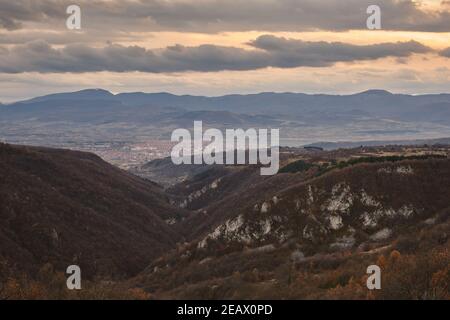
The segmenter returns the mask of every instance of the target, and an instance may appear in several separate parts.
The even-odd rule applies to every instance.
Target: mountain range
[[[42,111],[39,108],[52,107],[64,107],[71,106],[75,108],[87,107],[81,111],[97,112],[110,107],[112,112],[118,105],[129,107],[147,107],[145,111],[161,112],[160,108],[167,112],[186,111],[209,111],[218,112],[225,111],[238,114],[262,114],[275,117],[288,116],[308,117],[310,112],[326,115],[327,113],[360,116],[367,115],[436,122],[448,124],[450,115],[450,94],[422,95],[416,96],[412,95],[396,94],[381,90],[372,90],[347,96],[318,94],[311,95],[299,93],[265,93],[245,95],[230,95],[218,97],[190,96],[178,96],[167,93],[124,93],[115,95],[105,90],[99,89],[89,89],[77,92],[54,94],[14,103],[4,106],[3,111],[7,113],[22,112]],[[89,102],[97,102],[97,106],[89,106]],[[55,108],[54,112],[61,112]]]

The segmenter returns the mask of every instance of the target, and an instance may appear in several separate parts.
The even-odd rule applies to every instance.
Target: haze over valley
[[[194,121],[203,121],[205,128],[280,128],[280,145],[294,147],[321,142],[353,142],[377,141],[381,144],[390,142],[450,137],[450,94],[416,96],[390,93],[378,89],[347,96],[327,95],[313,95],[290,93],[265,93],[250,95],[232,95],[219,97],[179,96],[166,93],[132,93],[114,94],[102,89],[91,89],[77,92],[50,95],[0,106],[0,140],[9,143],[67,148],[94,152],[106,160],[123,168],[144,164],[151,160],[168,156],[173,144],[170,140],[172,131],[178,128],[193,129]]]

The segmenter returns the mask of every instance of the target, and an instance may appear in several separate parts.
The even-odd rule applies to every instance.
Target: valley
[[[178,96],[165,93],[128,93],[114,94],[98,88],[75,92],[50,95],[0,106],[0,141],[9,143],[79,150],[96,153],[108,162],[125,169],[141,166],[151,160],[167,157],[174,143],[170,141],[172,132],[176,129],[192,129],[194,121],[203,121],[205,129],[216,128],[222,131],[237,128],[263,128],[280,130],[280,145],[290,147],[295,147],[322,142],[334,143],[345,142],[359,142],[382,145],[395,143],[412,144],[414,140],[434,140],[450,136],[450,94],[420,95],[420,96],[397,94],[379,90],[371,90],[351,95],[310,95],[298,93],[265,93],[249,95],[233,95],[217,97],[187,96]]]
[[[32,294],[32,287],[39,287],[43,296],[50,290],[47,282],[42,282],[42,275],[59,280],[66,265],[78,263],[86,275],[87,289],[80,293],[68,293],[61,289],[59,299],[95,298],[99,294],[112,298],[137,299],[336,299],[448,298],[449,235],[450,183],[449,147],[444,145],[372,147],[326,151],[286,148],[280,150],[281,172],[273,177],[260,176],[258,165],[242,166],[175,166],[170,161],[158,160],[149,163],[140,178],[113,167],[92,154],[42,148],[1,145],[0,154],[2,190],[1,204],[2,226],[0,252],[0,265],[8,266],[9,275],[0,272],[4,282],[13,274],[24,274],[15,283],[24,296]],[[369,292],[365,286],[365,269],[372,264],[382,265],[385,291]],[[177,177],[184,176],[182,180],[170,178],[175,169]],[[407,282],[418,273],[417,282]],[[12,294],[6,283],[2,290]],[[166,187],[149,181],[149,176]],[[27,205],[17,206],[18,199]]]
[[[384,0],[378,1],[262,0],[76,0],[0,0],[0,304],[7,300],[112,300],[98,310],[101,318],[108,311],[129,318],[134,311],[151,318],[182,319],[259,317],[288,319],[302,316],[309,306],[314,317],[328,311],[334,314],[364,316],[341,303],[323,307],[298,300],[450,300],[450,0]],[[78,305],[67,312],[75,317],[90,316]],[[368,313],[381,319],[391,312],[373,307]],[[146,300],[128,308],[115,300]],[[13,305],[12,314],[32,310]],[[46,318],[53,309],[45,305]]]
[[[397,148],[370,148],[308,154],[292,152],[294,160],[312,163],[311,167],[303,166],[291,173],[285,173],[269,178],[252,175],[249,168],[220,170],[212,169],[210,175],[202,173],[187,181],[168,190],[179,196],[185,188],[185,200],[180,199],[179,205],[195,211],[192,215],[174,224],[193,231],[185,236],[189,241],[154,262],[131,283],[141,285],[161,298],[232,299],[324,299],[423,298],[433,276],[416,285],[407,278],[421,270],[413,269],[430,259],[432,273],[437,277],[438,269],[447,270],[450,259],[448,250],[449,212],[448,148]],[[373,293],[365,288],[365,268],[371,264],[378,264],[380,259],[385,263],[383,269],[387,274],[383,281],[394,281],[385,292]],[[324,162],[343,158],[359,160],[350,160],[325,173],[317,172]],[[438,287],[444,298],[448,292],[448,279],[444,277]],[[290,152],[283,163],[293,163]],[[440,172],[441,178],[431,172]],[[380,156],[389,153],[391,158]],[[399,273],[396,268],[406,268]]]

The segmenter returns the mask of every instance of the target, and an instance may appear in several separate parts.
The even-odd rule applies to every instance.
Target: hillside
[[[203,299],[258,298],[264,299],[273,298],[407,298],[420,299],[431,293],[430,288],[433,275],[447,270],[449,265],[450,161],[445,158],[427,156],[414,158],[403,157],[381,159],[363,158],[320,172],[313,166],[300,172],[284,173],[266,179],[251,177],[251,168],[223,175],[205,180],[205,184],[215,188],[195,187],[206,192],[201,194],[191,189],[203,179],[204,173],[183,184],[191,191],[187,195],[199,195],[191,202],[196,213],[177,223],[191,231],[188,242],[155,261],[132,282],[159,298],[199,298]],[[386,276],[397,283],[376,296],[370,296],[363,281],[366,267],[386,258]],[[401,283],[418,273],[423,273],[419,281],[407,289]],[[225,196],[206,196],[224,190],[233,180],[236,192],[225,192]],[[438,286],[441,298],[448,295],[448,279]],[[401,258],[402,272],[393,271],[400,265],[391,264],[390,255]],[[341,150],[340,154],[350,156],[355,152]],[[171,190],[182,190],[184,186],[180,185]],[[322,157],[331,156],[331,153],[324,153]]]
[[[373,147],[325,151],[281,148],[281,172],[274,176],[260,176],[258,166],[217,166],[192,168],[180,167],[178,173],[166,158],[147,165],[148,174],[170,182],[166,189],[111,166],[92,154],[63,150],[2,145],[0,151],[0,297],[76,299],[82,298],[181,299],[336,299],[449,299],[450,169],[449,146],[407,146]],[[82,268],[87,289],[74,293],[65,290],[65,277],[59,273],[70,264],[79,264]],[[383,291],[372,293],[365,288],[366,268],[373,263],[383,269]],[[173,179],[178,175],[185,177],[178,183]],[[26,274],[23,281],[18,274]]]
[[[51,263],[58,270],[64,270],[70,264],[80,265],[86,277],[102,277],[109,278],[130,276],[140,271],[153,259],[172,247],[181,237],[164,221],[177,215],[183,210],[175,210],[168,204],[168,200],[159,186],[131,175],[108,164],[95,155],[73,151],[28,147],[23,147],[0,144],[0,260],[8,265],[10,271],[17,270],[32,274],[44,264]]]

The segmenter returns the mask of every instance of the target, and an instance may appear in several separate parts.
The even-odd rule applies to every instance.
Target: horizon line
[[[339,97],[352,96],[364,94],[371,94],[382,93],[391,95],[404,96],[417,96],[440,95],[450,95],[450,92],[430,93],[422,93],[418,94],[406,93],[398,93],[383,89],[370,89],[347,94],[329,93],[311,93],[291,91],[264,91],[252,93],[232,93],[220,95],[205,95],[183,94],[178,94],[167,91],[150,92],[140,91],[132,91],[116,92],[101,88],[95,88],[91,87],[74,91],[64,91],[45,94],[22,99],[4,103],[0,101],[0,104],[5,105],[28,102],[32,100],[62,94],[73,94],[92,91],[102,91],[110,94],[113,96],[128,94],[165,95],[169,95],[179,97],[188,97],[211,98],[218,98],[234,96],[252,96],[268,94],[280,94],[278,95],[287,94],[297,95],[318,96],[334,96]]]

